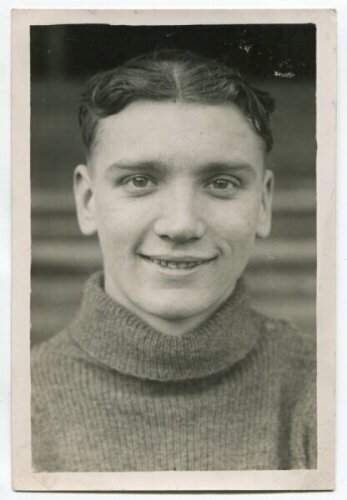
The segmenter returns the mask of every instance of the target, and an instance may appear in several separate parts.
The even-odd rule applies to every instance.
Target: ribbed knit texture
[[[243,284],[239,282],[231,298],[199,329],[179,337],[168,336],[153,330],[104,293],[102,273],[96,273],[87,283],[80,312],[69,328],[35,348],[32,354],[32,445],[34,471],[102,471],[223,470],[316,468],[316,401],[315,354],[314,345],[285,322],[269,320],[249,309]]]

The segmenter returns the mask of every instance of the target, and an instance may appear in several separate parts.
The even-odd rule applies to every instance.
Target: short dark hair
[[[236,105],[251,122],[256,133],[263,139],[267,151],[271,150],[273,142],[269,119],[269,115],[274,109],[274,101],[267,92],[260,90],[249,84],[238,71],[226,64],[215,60],[193,54],[187,51],[171,50],[157,52],[136,57],[117,67],[94,75],[88,82],[85,91],[82,95],[79,111],[79,122],[82,132],[83,143],[89,156],[95,142],[97,126],[100,119],[118,113],[131,103],[138,100],[153,100],[157,101],[172,100],[194,103],[215,104],[232,103]]]

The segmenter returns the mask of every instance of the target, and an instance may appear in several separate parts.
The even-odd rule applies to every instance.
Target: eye
[[[152,190],[155,188],[156,184],[153,179],[152,180],[149,176],[143,175],[134,175],[123,180],[123,185],[129,190],[133,192],[147,192]]]
[[[216,179],[210,183],[211,188],[221,190],[229,189],[229,188],[234,186],[234,185],[230,180],[226,179]]]
[[[215,195],[220,196],[225,196],[233,194],[240,186],[240,182],[235,178],[223,177],[219,177],[209,181],[205,185],[205,189]]]

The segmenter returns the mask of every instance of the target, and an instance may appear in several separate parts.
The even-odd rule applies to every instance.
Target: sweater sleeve
[[[31,359],[31,447],[32,469],[36,472],[46,472],[59,470],[59,448],[57,440],[58,433],[56,427],[57,420],[53,414],[47,391],[47,371],[46,366],[47,360],[45,352],[41,353],[41,349],[33,349]]]
[[[31,428],[32,450],[32,467],[35,472],[41,472],[54,470],[56,467],[55,446],[53,441],[50,418],[46,410],[38,405],[34,398],[32,398],[31,405]]]
[[[301,397],[298,401],[293,413],[290,444],[291,450],[292,464],[291,468],[296,469],[313,469],[317,468],[317,427],[316,404],[316,379],[313,375],[302,388]]]

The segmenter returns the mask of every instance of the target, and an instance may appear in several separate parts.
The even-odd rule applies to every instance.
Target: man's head
[[[263,139],[267,153],[271,150],[273,138],[269,122],[269,116],[274,107],[274,101],[267,93],[252,86],[246,81],[238,71],[226,65],[214,60],[198,56],[186,51],[168,50],[133,58],[126,63],[113,69],[97,74],[89,80],[86,90],[83,95],[79,111],[79,121],[82,132],[82,136],[88,157],[91,153],[98,137],[98,124],[101,119],[120,112],[127,106],[133,102],[142,100],[183,102],[215,105],[230,103],[236,105],[251,122],[255,132]]]
[[[269,125],[269,114],[273,106],[272,100],[264,93],[250,87],[236,71],[218,63],[188,54],[171,53],[137,58],[120,67],[96,76],[90,81],[80,109],[80,122],[88,158],[87,165],[79,165],[75,172],[75,192],[79,222],[83,234],[91,234],[97,230],[104,260],[105,288],[109,295],[153,326],[169,333],[186,331],[196,326],[209,316],[227,299],[247,264],[256,236],[265,237],[269,233],[271,220],[272,174],[265,167],[265,153],[271,149],[272,137]]]

